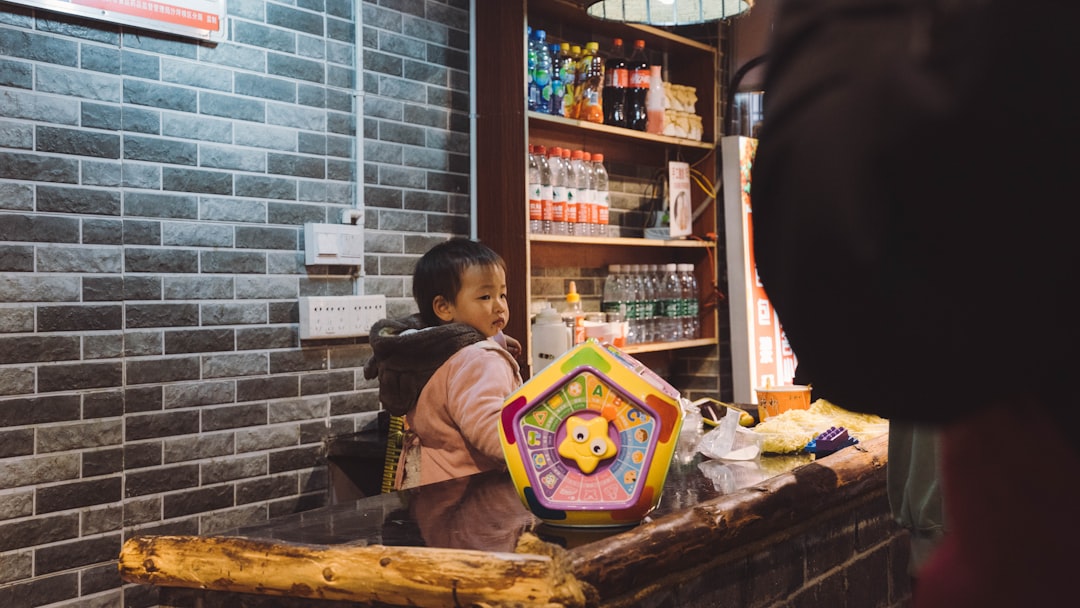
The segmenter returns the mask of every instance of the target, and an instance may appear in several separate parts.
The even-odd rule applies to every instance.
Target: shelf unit
[[[529,306],[532,301],[531,278],[534,271],[552,268],[606,268],[608,264],[692,263],[695,267],[703,302],[712,299],[712,287],[717,283],[717,201],[709,201],[701,189],[694,189],[692,207],[703,210],[693,223],[693,239],[664,240],[635,237],[575,237],[529,234],[526,202],[527,152],[528,143],[602,151],[606,164],[615,163],[664,170],[668,160],[686,160],[716,184],[716,96],[717,49],[658,28],[590,19],[579,4],[566,0],[476,0],[477,37],[476,44],[477,89],[477,163],[480,173],[476,190],[478,237],[502,255],[508,264],[508,294],[512,307],[508,333],[520,339],[530,353]],[[697,87],[697,109],[702,118],[705,140],[700,142],[526,111],[525,53],[527,24],[547,31],[550,40],[599,41],[602,53],[616,36],[631,41],[641,37],[654,57],[661,57],[669,81]],[[702,339],[626,346],[627,353],[670,353],[679,349],[717,345],[719,330],[714,306],[702,314]]]

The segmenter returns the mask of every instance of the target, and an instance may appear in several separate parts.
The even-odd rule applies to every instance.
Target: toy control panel
[[[554,526],[620,526],[638,524],[658,503],[678,437],[682,418],[677,392],[647,368],[614,347],[590,339],[555,360],[506,399],[500,422],[500,437],[512,479],[524,504],[539,518]]]

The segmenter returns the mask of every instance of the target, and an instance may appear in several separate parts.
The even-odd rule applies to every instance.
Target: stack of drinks
[[[654,264],[610,265],[604,284],[601,308],[609,321],[625,321],[627,326],[626,344],[691,340],[701,337],[699,310],[698,287],[693,264]]]
[[[527,201],[529,212],[529,228],[531,233],[586,237],[608,236],[610,201],[608,178],[603,153],[592,153],[584,150],[528,144],[528,164]]]
[[[645,40],[634,40],[632,50],[627,55],[622,38],[613,39],[612,47],[605,56],[600,53],[598,41],[590,41],[583,45],[568,42],[550,43],[545,30],[529,28],[527,50],[527,94],[528,110],[641,131],[661,132],[663,125],[663,87],[659,66],[651,66],[645,52]]]

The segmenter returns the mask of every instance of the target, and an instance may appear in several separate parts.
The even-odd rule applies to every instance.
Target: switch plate
[[[337,265],[362,266],[364,251],[364,234],[363,227],[351,224],[326,224],[308,223],[304,225],[305,245],[305,265]]]
[[[386,314],[386,302],[385,295],[374,295],[307,297],[299,298],[299,314],[300,320],[299,331],[301,340],[366,336],[375,322],[384,318]]]

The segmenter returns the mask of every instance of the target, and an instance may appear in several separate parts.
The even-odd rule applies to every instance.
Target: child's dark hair
[[[466,269],[475,266],[497,266],[506,272],[505,261],[495,252],[488,247],[478,242],[462,238],[456,238],[441,243],[433,247],[420,258],[413,273],[413,292],[421,317],[426,324],[433,326],[443,323],[433,310],[433,302],[436,296],[442,296],[449,301],[453,302],[461,288],[461,277]]]

